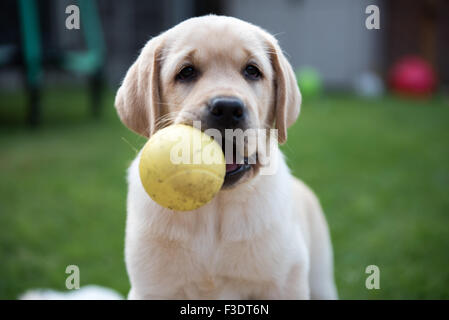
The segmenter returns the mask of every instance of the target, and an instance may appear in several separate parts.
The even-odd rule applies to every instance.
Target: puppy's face
[[[261,151],[247,138],[241,139],[236,137],[252,130],[273,128],[274,124],[278,130],[278,138],[282,144],[286,138],[286,128],[294,122],[298,116],[301,97],[292,70],[273,37],[257,27],[234,18],[218,16],[206,16],[185,21],[150,41],[145,47],[137,60],[128,72],[116,98],[116,107],[123,122],[133,130],[147,137],[162,127],[175,123],[193,124],[200,123],[202,130],[215,129],[222,137],[220,141],[227,157],[227,172],[224,186],[228,187],[244,182],[257,174],[259,166],[257,159]]]

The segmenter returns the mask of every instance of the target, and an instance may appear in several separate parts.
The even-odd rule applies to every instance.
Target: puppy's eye
[[[244,71],[244,73],[245,77],[251,80],[257,80],[261,78],[262,76],[262,75],[259,69],[255,66],[251,64],[250,64],[248,65],[247,65]]]
[[[181,69],[181,71],[177,74],[176,78],[177,80],[186,81],[191,80],[196,77],[197,73],[196,69],[192,66],[186,66]]]

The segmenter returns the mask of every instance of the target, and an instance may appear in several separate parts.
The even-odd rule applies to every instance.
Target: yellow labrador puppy
[[[334,283],[332,249],[327,225],[318,201],[310,189],[291,175],[277,145],[270,151],[270,158],[278,163],[274,174],[260,174],[262,151],[256,148],[255,154],[247,155],[258,160],[251,164],[227,163],[224,187],[210,203],[192,212],[177,212],[158,206],[144,191],[138,173],[139,155],[131,165],[128,174],[127,222],[125,252],[127,269],[131,284],[129,299],[336,299],[337,295]],[[125,125],[142,136],[149,137],[160,128],[175,123],[189,124],[199,120],[203,129],[213,128],[222,132],[226,129],[261,129],[276,128],[279,143],[286,142],[287,128],[294,123],[299,113],[301,98],[292,69],[273,36],[260,28],[235,18],[210,15],[185,21],[149,41],[128,71],[116,97],[115,104],[119,117]]]

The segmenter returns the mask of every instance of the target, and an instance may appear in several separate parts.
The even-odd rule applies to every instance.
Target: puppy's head
[[[177,123],[193,124],[200,123],[202,131],[211,132],[215,139],[221,133],[221,143],[227,158],[227,172],[224,186],[228,187],[247,180],[256,175],[260,165],[257,159],[261,152],[248,136],[244,137],[246,132],[259,132],[274,127],[278,130],[277,137],[280,143],[286,142],[287,128],[294,123],[299,113],[301,98],[292,68],[279,47],[275,38],[263,30],[253,25],[234,18],[212,15],[187,20],[149,41],[127,73],[123,82],[116,95],[115,105],[121,120],[127,127],[141,135],[148,137],[160,128]],[[243,161],[237,160],[236,155],[243,154]],[[242,133],[244,138],[240,139]]]

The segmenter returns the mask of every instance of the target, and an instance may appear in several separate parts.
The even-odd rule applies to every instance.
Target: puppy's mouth
[[[241,173],[245,172],[251,169],[251,164],[248,163],[248,158],[246,157],[244,158],[244,162],[243,164],[239,164],[234,162],[229,164],[227,162],[226,167],[226,176],[232,176]]]
[[[257,158],[257,152],[253,156],[247,157],[236,157],[234,152],[232,162],[228,159],[226,162],[226,172],[225,179],[223,185],[223,189],[229,188],[238,182],[247,174],[254,169]],[[239,160],[236,159],[239,158]]]

